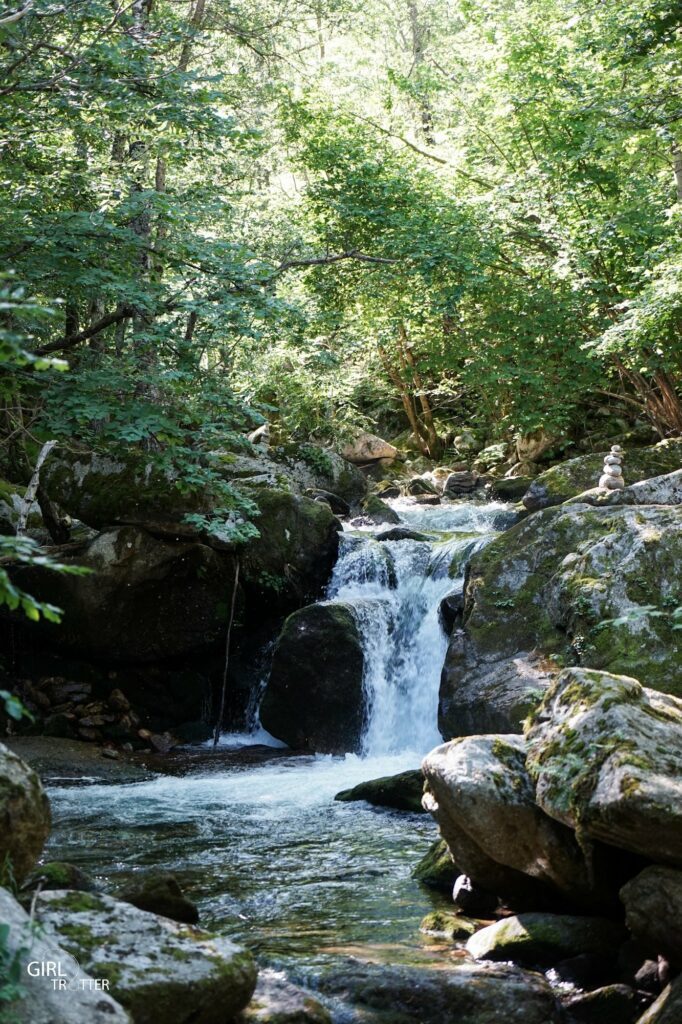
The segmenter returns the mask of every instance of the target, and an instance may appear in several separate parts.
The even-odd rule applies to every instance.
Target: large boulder
[[[630,931],[652,957],[662,954],[678,967],[682,966],[682,932],[679,925],[682,920],[682,871],[652,864],[625,885],[621,891],[621,899],[625,907],[627,925]]]
[[[335,796],[335,800],[342,802],[364,801],[375,806],[416,813],[425,813],[422,804],[423,776],[420,770],[401,772],[397,775],[378,778],[361,783],[350,789],[342,791]]]
[[[509,965],[469,964],[431,969],[421,967],[364,963],[339,967],[321,979],[320,986],[323,992],[357,1005],[362,1013],[361,1020],[373,1024],[477,1024],[557,1024],[560,1011],[551,989],[544,977]]]
[[[580,831],[582,838],[595,839],[662,863],[682,867],[682,700],[642,687],[635,679],[576,667],[562,672],[534,714],[528,733],[528,769],[536,785],[536,798],[540,807],[554,819]]]
[[[549,966],[567,958],[587,954],[614,961],[619,947],[628,935],[623,927],[605,918],[575,916],[541,913],[528,913],[502,919],[476,932],[467,943],[467,952],[476,959],[513,962],[525,966]]]
[[[222,1024],[231,1019],[249,1003],[255,987],[257,971],[251,955],[227,939],[183,925],[105,896],[59,890],[40,894],[36,902],[36,916],[47,938],[58,942],[74,955],[86,972],[109,981],[111,995],[129,1011],[136,1024]]]
[[[481,732],[493,728],[520,731],[523,718],[541,698],[560,662],[581,664],[642,678],[653,688],[682,695],[682,634],[667,610],[676,603],[677,566],[682,559],[682,506],[624,506],[596,508],[583,504],[571,504],[538,512],[499,536],[471,559],[466,587],[463,631],[452,634],[441,684],[440,725],[444,737]]]
[[[621,489],[611,490],[597,487],[582,493],[569,500],[568,504],[583,503],[595,506],[634,505],[682,505],[682,469],[667,474],[646,479]]]
[[[250,488],[265,486],[288,489],[298,493],[319,489],[328,491],[353,504],[360,500],[367,492],[367,480],[363,473],[354,465],[335,452],[309,443],[297,444],[291,443],[268,449],[267,454],[261,451],[250,454],[232,454],[224,456],[222,462],[222,472],[233,482],[237,482]]]
[[[552,467],[535,478],[523,498],[524,505],[530,512],[556,505],[596,486],[602,471],[604,459],[610,452],[606,451],[580,456]],[[624,462],[625,479],[628,484],[679,469],[682,462],[682,439],[666,439],[656,445],[627,451]]]
[[[107,990],[108,980],[89,975],[58,942],[54,935],[36,928],[26,912],[6,889],[0,887],[0,922],[7,928],[2,951],[9,956],[9,962],[14,964],[23,991],[21,996],[7,1005],[2,1003],[8,1024],[132,1024],[129,1015]],[[45,964],[52,963],[69,988],[65,992],[56,985],[54,977],[37,975],[29,972],[29,964]],[[36,966],[31,966],[31,972],[35,972]]]
[[[398,454],[398,450],[390,443],[375,435],[368,433],[362,433],[343,447],[341,454],[344,459],[353,464],[362,465],[380,460],[394,460]]]
[[[325,602],[300,609],[287,618],[275,648],[270,675],[260,710],[261,724],[274,735],[294,748],[336,754],[359,750],[365,717],[363,685],[364,657],[359,629],[352,607],[341,602]]]
[[[3,867],[3,876],[21,882],[33,869],[41,853],[49,833],[50,823],[50,810],[48,800],[38,776],[23,760],[4,745],[0,743],[0,863]]]
[[[256,988],[250,1003],[232,1024],[332,1024],[332,1018],[327,1009],[307,992],[285,980],[280,972],[270,969],[259,971]]]
[[[587,901],[593,899],[593,884],[584,855],[572,831],[556,823],[536,805],[532,785],[525,767],[525,742],[520,736],[473,736],[455,740],[436,748],[427,755],[422,766],[426,781],[424,805],[435,817],[455,863],[475,884],[525,908],[550,904],[559,897],[566,901]]]

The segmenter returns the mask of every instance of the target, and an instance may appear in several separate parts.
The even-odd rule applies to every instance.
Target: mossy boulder
[[[82,968],[93,977],[109,979],[111,995],[129,1011],[136,1024],[221,1024],[237,1015],[249,1002],[255,987],[257,971],[252,956],[229,940],[142,910],[107,896],[62,891],[41,893],[36,902],[36,917],[46,936],[56,940],[77,958]]]
[[[289,611],[319,597],[327,583],[338,553],[340,524],[327,505],[280,489],[262,488],[252,494],[260,512],[256,522],[260,536],[248,542],[239,553],[247,613],[262,618],[264,602],[270,614]]]
[[[499,536],[471,559],[466,587],[463,631],[455,631],[451,638],[441,684],[440,725],[443,736],[490,731],[492,727],[520,730],[524,716],[538,703],[560,665],[577,664],[639,677],[651,688],[682,695],[682,636],[669,612],[682,603],[682,589],[677,568],[682,560],[682,506],[624,506],[596,508],[583,504],[569,504],[539,512]]]
[[[294,748],[336,754],[359,750],[365,718],[365,706],[363,688],[364,657],[359,629],[352,607],[341,602],[325,602],[303,608],[287,617],[276,645],[269,678],[260,710],[261,723],[272,734]]]
[[[413,870],[412,877],[427,887],[446,892],[451,893],[456,879],[461,873],[460,869],[456,866],[445,840],[440,839],[432,843],[428,851]]]
[[[626,884],[621,891],[620,897],[625,909],[627,927],[649,956],[656,958],[659,954],[669,959],[676,968],[682,967],[682,931],[679,926],[682,919],[682,871],[658,865],[651,865]]]
[[[606,451],[583,455],[556,465],[542,473],[534,479],[523,498],[523,503],[530,512],[559,504],[581,493],[597,486],[605,458],[610,453]],[[682,438],[664,440],[650,447],[632,449],[626,452],[623,466],[626,484],[632,483],[679,469],[682,464]]]
[[[535,784],[537,804],[555,820],[578,830],[582,837],[603,842],[643,856],[655,862],[682,867],[682,804],[679,798],[682,787],[682,700],[642,687],[636,679],[576,667],[562,672],[532,717],[527,730],[528,770]]]
[[[434,911],[423,918],[420,924],[420,931],[425,933],[443,937],[453,940],[470,938],[476,931],[479,925],[475,920],[452,911]]]
[[[520,736],[500,736],[465,737],[437,747],[426,756],[422,766],[426,781],[424,805],[435,817],[455,863],[477,885],[511,902],[513,906],[531,909],[551,905],[559,900],[589,903],[595,898],[594,882],[584,855],[572,831],[556,823],[536,805],[533,788],[525,763],[525,742]]]
[[[502,919],[476,932],[467,943],[467,952],[477,960],[510,961],[528,967],[550,966],[564,959],[584,954],[590,954],[614,961],[619,947],[628,935],[621,925],[606,918],[538,913],[529,913]]]
[[[8,962],[17,970],[23,991],[22,995],[8,1004],[3,1001],[0,1017],[7,1024],[133,1024],[129,1014],[104,988],[100,979],[90,976],[54,936],[43,931],[6,889],[0,887],[0,921],[7,931],[3,938],[2,952],[7,955],[8,960],[3,959],[3,968]],[[55,987],[53,976],[37,977],[27,971],[30,962],[55,964],[63,977],[68,979],[69,988],[66,992]],[[5,973],[0,975],[0,986],[4,989]]]
[[[41,853],[50,830],[50,810],[48,800],[38,775],[18,756],[0,743],[0,876],[5,883],[22,882],[34,867]]]
[[[336,795],[335,800],[342,802],[364,801],[375,806],[416,813],[424,813],[422,798],[424,778],[420,770],[414,770],[376,779],[361,783],[351,789],[342,791]]]

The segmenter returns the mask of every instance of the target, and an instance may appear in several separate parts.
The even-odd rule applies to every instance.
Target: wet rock
[[[376,539],[381,542],[392,541],[412,540],[422,542],[427,542],[430,538],[426,535],[405,527],[395,527],[390,529],[384,530],[376,534]]]
[[[640,941],[650,955],[662,954],[678,967],[682,967],[682,933],[680,929],[682,918],[682,871],[660,866],[649,866],[621,889],[621,899],[625,907],[627,927],[635,938]]]
[[[254,991],[257,971],[251,955],[228,940],[141,910],[107,896],[57,891],[40,894],[36,903],[37,919],[44,928],[46,937],[60,942],[76,956],[84,970],[110,981],[110,992],[129,1012],[137,1024],[223,1024],[247,1006]]]
[[[445,840],[439,839],[430,846],[429,850],[413,870],[412,877],[428,887],[445,892],[451,893],[457,877],[460,873],[453,860]]]
[[[431,750],[421,765],[426,779],[424,806],[434,814],[456,864],[477,885],[524,908],[539,907],[561,895],[570,900],[591,900],[593,896],[590,875],[582,852],[572,831],[557,824],[536,805],[533,787],[525,767],[525,742],[520,736],[472,736],[455,740]]]
[[[35,928],[25,911],[6,889],[0,887],[0,920],[9,930],[2,943],[13,960],[15,956],[24,995],[8,1005],[3,1002],[3,1019],[12,1024],[131,1024],[131,1018],[123,1008],[107,991],[95,986],[95,976],[90,975],[75,962],[69,953],[53,936]],[[55,988],[51,977],[33,977],[28,974],[28,964],[33,961],[60,964],[59,969],[69,980],[78,979],[67,993]]]
[[[592,990],[612,982],[615,975],[613,957],[613,951],[609,951],[608,956],[596,954],[581,953],[556,962],[553,967],[553,972],[557,979],[584,990]],[[618,965],[620,968],[620,958],[621,946]]]
[[[425,494],[420,495],[416,495],[413,500],[415,504],[427,506],[435,506],[441,504],[441,500],[439,495]]]
[[[445,937],[452,940],[468,938],[474,934],[479,926],[478,922],[461,914],[445,911],[434,911],[423,918],[420,925],[420,931],[429,934]]]
[[[154,873],[136,877],[118,893],[118,898],[142,910],[166,917],[182,923],[195,924],[199,921],[199,913],[195,904],[184,895],[176,878],[172,873]]]
[[[343,802],[364,801],[376,806],[417,813],[425,813],[422,803],[424,780],[421,770],[407,771],[394,776],[387,776],[361,783],[351,789],[342,791],[335,796],[335,800]]]
[[[385,524],[396,524],[400,523],[400,516],[381,499],[374,495],[370,495],[361,505],[363,517],[371,523],[378,525]]]
[[[363,433],[345,446],[341,453],[344,459],[354,464],[361,465],[381,459],[392,460],[398,455],[398,451],[395,447],[378,436],[368,433]]]
[[[521,718],[538,704],[559,664],[577,663],[641,679],[651,688],[682,695],[682,632],[675,630],[672,616],[659,613],[665,603],[677,602],[672,581],[682,557],[682,506],[629,506],[601,508],[575,504],[540,511],[499,536],[471,559],[466,586],[463,630],[452,634],[441,682],[439,722],[443,735],[521,730]]]
[[[457,592],[444,597],[439,606],[439,617],[444,630],[450,636],[455,628],[461,624],[464,607],[464,596],[462,592]]]
[[[0,864],[5,865],[2,877],[9,877],[21,882],[33,868],[41,853],[50,829],[50,812],[48,800],[38,776],[24,761],[4,745],[0,743]]]
[[[604,451],[578,457],[559,464],[540,474],[531,484],[522,502],[529,511],[536,511],[565,501],[596,486],[602,471],[604,459],[610,452]],[[626,451],[624,463],[624,473],[627,484],[674,471],[678,469],[682,460],[682,441],[678,439],[667,439],[654,446]]]
[[[682,976],[678,976],[661,994],[637,1021],[637,1024],[678,1024],[682,1019]]]
[[[468,494],[475,490],[479,483],[479,474],[467,471],[452,472],[445,481],[443,491],[444,497],[458,497],[464,494]]]
[[[528,769],[536,785],[537,804],[556,820],[581,830],[582,835],[642,855],[660,863],[682,866],[682,806],[679,799],[682,775],[682,700],[644,688],[634,679],[576,667],[562,672],[536,712],[528,733]]]
[[[567,957],[587,953],[601,956],[615,960],[619,944],[626,938],[625,930],[619,925],[605,918],[585,917],[539,913],[528,913],[503,919],[477,932],[467,943],[467,950],[476,960],[511,961],[526,966],[549,966]]]
[[[497,479],[490,484],[490,493],[492,498],[502,501],[519,501],[527,491],[532,482],[532,478],[528,476],[515,476],[517,477]]]
[[[260,710],[261,723],[268,731],[294,748],[329,753],[342,753],[359,750],[364,722],[364,701],[363,682],[364,656],[358,627],[352,607],[338,601],[308,606],[296,612],[286,620],[274,651],[272,667]]]
[[[409,496],[430,496],[439,497],[438,489],[432,480],[426,476],[418,476],[412,478],[405,484],[403,489],[405,494]]]
[[[287,981],[282,975],[273,970],[268,969],[260,971],[255,991],[251,1002],[236,1019],[235,1024],[332,1024],[332,1017],[325,1007],[308,993]]]
[[[559,1021],[559,1008],[548,984],[543,977],[508,965],[463,964],[452,968],[442,967],[432,970],[417,967],[371,964],[357,964],[338,968],[320,981],[321,990],[357,1005],[363,1011],[363,1020],[399,1024],[499,1024],[554,1024]]]
[[[496,895],[473,882],[467,875],[460,874],[455,880],[452,891],[452,899],[455,906],[464,913],[480,917],[489,917],[496,911],[499,901]]]
[[[331,492],[320,489],[306,489],[306,495],[314,500],[325,502],[331,509],[334,514],[343,517],[350,515],[351,509],[350,505],[343,499]]]
[[[23,890],[34,890],[39,887],[43,891],[62,889],[86,892],[95,892],[100,888],[97,882],[91,876],[75,865],[66,862],[50,861],[41,865],[31,874],[22,887]]]
[[[591,992],[573,997],[564,1004],[568,1024],[634,1024],[638,1012],[635,994],[630,987],[623,985],[609,985]]]

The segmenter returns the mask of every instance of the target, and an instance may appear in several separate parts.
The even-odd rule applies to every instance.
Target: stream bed
[[[290,979],[314,988],[321,972],[338,962],[419,963],[458,959],[461,950],[419,932],[421,917],[448,900],[413,881],[411,872],[439,834],[430,816],[374,809],[363,803],[335,803],[335,793],[369,779],[417,768],[423,755],[439,740],[436,724],[439,677],[447,642],[437,613],[441,599],[462,586],[467,557],[506,524],[504,505],[460,502],[428,508],[400,501],[393,503],[406,527],[430,533],[427,540],[376,541],[383,527],[346,532],[327,598],[353,604],[363,629],[368,716],[363,755],[303,756],[282,749],[255,727],[251,736],[225,736],[218,750],[195,748],[173,755],[171,773],[130,784],[51,785],[53,828],[46,856],[80,865],[110,887],[127,882],[135,872],[151,869],[173,871],[187,895],[199,905],[202,924],[230,935],[253,951],[260,963],[284,971]]]

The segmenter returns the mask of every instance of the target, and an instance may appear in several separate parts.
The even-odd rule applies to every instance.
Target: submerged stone
[[[626,931],[613,921],[603,918],[537,913],[527,913],[501,920],[477,932],[467,943],[467,951],[477,960],[511,961],[526,966],[550,966],[565,958],[585,953],[603,956],[615,961],[619,945],[626,939]]]

